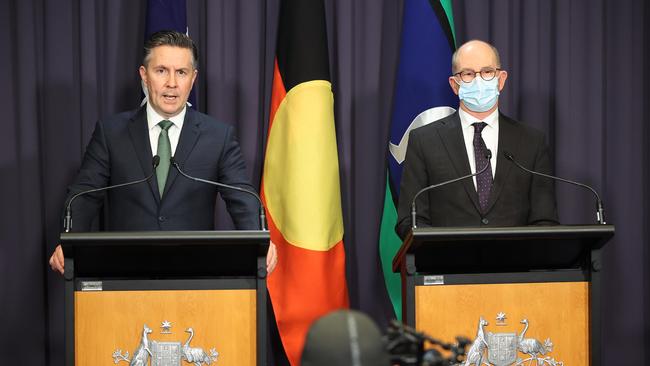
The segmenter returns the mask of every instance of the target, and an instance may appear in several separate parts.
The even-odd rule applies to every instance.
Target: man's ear
[[[500,72],[498,77],[499,83],[498,82],[499,90],[500,91],[504,88],[506,80],[508,76],[508,75],[507,71],[503,70],[501,71]]]
[[[450,76],[448,80],[451,88],[456,95],[458,95],[459,91],[459,86],[454,76]]]
[[[193,72],[192,83],[192,87],[193,87],[195,82],[198,75],[198,69],[194,69]]]
[[[141,77],[141,79],[144,83],[146,86],[148,83],[148,81],[146,71],[146,69],[142,64],[139,68],[139,73]]]

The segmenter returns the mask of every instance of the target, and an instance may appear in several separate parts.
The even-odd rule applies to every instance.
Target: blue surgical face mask
[[[486,81],[481,77],[477,75],[470,83],[461,82],[458,95],[468,109],[475,112],[484,112],[490,110],[496,104],[499,95],[498,84],[499,77],[494,77],[491,81]]]

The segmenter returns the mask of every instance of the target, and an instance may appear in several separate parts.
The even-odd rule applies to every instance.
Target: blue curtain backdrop
[[[650,195],[645,188],[650,181],[650,134],[646,119],[650,114],[650,6],[642,0],[458,0],[453,2],[458,43],[475,38],[491,41],[500,49],[503,66],[510,74],[502,100],[502,111],[547,132],[557,174],[594,185],[605,198],[607,220],[617,226],[617,235],[604,252],[604,364],[650,364],[650,286],[649,221]],[[2,364],[63,365],[62,279],[48,270],[47,261],[60,232],[60,213],[66,187],[75,173],[97,118],[139,106],[141,94],[138,75],[145,24],[146,1],[124,0],[0,0],[0,111],[0,329],[0,357]],[[326,0],[342,187],[351,306],[366,311],[383,325],[393,312],[385,292],[377,251],[384,188],[386,156],[403,0]],[[200,72],[196,88],[198,109],[236,126],[252,181],[259,184],[266,133],[278,0],[187,0],[187,23],[200,51]],[[558,186],[561,219],[566,223],[593,223],[594,205],[590,196],[571,187]],[[229,220],[220,214],[218,228],[230,227]]]

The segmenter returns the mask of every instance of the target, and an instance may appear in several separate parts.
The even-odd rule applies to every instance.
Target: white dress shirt
[[[147,118],[150,142],[152,152],[152,156],[157,155],[158,140],[162,128],[157,124],[163,120],[170,120],[173,124],[168,130],[168,135],[170,140],[172,156],[175,156],[176,149],[186,113],[186,107],[178,114],[176,116],[169,118],[164,118],[157,113],[149,103],[147,103],[146,112],[147,110]]]
[[[496,167],[498,148],[499,122],[498,118],[499,114],[497,109],[483,120],[479,120],[462,109],[459,109],[459,115],[466,149],[470,167],[470,170],[472,174],[476,172],[476,167],[473,144],[474,132],[474,126],[471,124],[478,122],[484,122],[487,124],[482,131],[481,135],[487,147],[492,153],[492,157],[490,161],[491,164],[493,179],[496,172]],[[474,185],[476,189],[476,177],[473,177]]]

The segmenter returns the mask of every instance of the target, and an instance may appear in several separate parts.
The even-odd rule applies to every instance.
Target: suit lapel
[[[470,174],[470,167],[462,131],[462,128],[458,112],[455,112],[450,118],[445,120],[445,128],[439,129],[440,136],[449,156],[449,159],[452,163],[458,177]],[[472,179],[465,179],[460,182],[451,184],[462,184],[465,190],[476,209],[480,212],[480,205],[478,199],[478,195],[474,186]]]
[[[151,173],[153,156],[151,150],[146,112],[146,107],[142,106],[132,117],[128,125],[128,131],[139,161],[143,171],[144,177]],[[159,203],[160,199],[158,191],[156,175],[154,175],[148,182],[152,194],[157,203]]]
[[[179,141],[174,154],[174,159],[182,168],[194,147],[200,135],[200,130],[199,128],[200,122],[194,110],[187,108],[185,118],[179,139]],[[168,176],[163,194],[163,198],[169,192],[179,173],[174,166],[170,166],[170,170]]]
[[[497,163],[495,177],[491,191],[486,213],[490,211],[499,197],[501,193],[513,165],[509,160],[505,159],[503,152],[506,151],[518,156],[519,143],[520,139],[521,131],[512,120],[502,115],[499,115],[499,133]]]

